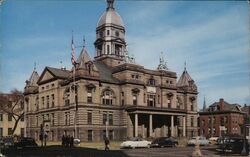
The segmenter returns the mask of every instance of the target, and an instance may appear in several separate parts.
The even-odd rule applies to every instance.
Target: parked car
[[[211,137],[208,139],[210,142],[211,143],[217,143],[217,141],[219,137],[214,136],[216,137]]]
[[[169,146],[174,147],[178,145],[178,143],[177,139],[176,139],[172,137],[161,137],[154,139],[150,145],[150,147],[167,147]]]
[[[30,137],[22,137],[18,142],[14,144],[14,147],[19,148],[31,148],[38,147],[38,146],[34,139]]]
[[[143,138],[138,137],[134,137],[130,139],[121,143],[120,147],[123,148],[135,148],[146,147],[150,147],[151,142],[143,139]]]
[[[240,154],[242,151],[244,144],[244,138],[242,137],[232,137],[225,139],[224,143],[219,145],[217,149],[215,149],[219,152],[224,153],[236,153]],[[247,154],[249,153],[249,147],[248,140],[245,140],[245,146]]]
[[[189,140],[188,141],[188,145],[191,145],[189,146],[194,145],[197,143],[201,146],[204,146],[209,144],[210,143],[205,137],[201,136],[196,136],[198,137],[193,137]]]
[[[227,137],[219,137],[216,142],[218,142],[215,144],[219,145],[225,143],[226,140],[230,138],[226,136]],[[223,143],[223,141],[224,141],[224,142]]]
[[[10,136],[6,136],[8,137],[3,137],[0,139],[0,143],[2,148],[8,148],[14,146],[14,138]]]

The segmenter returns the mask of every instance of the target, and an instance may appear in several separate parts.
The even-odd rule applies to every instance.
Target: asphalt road
[[[13,149],[3,150],[2,153],[8,157],[63,157],[191,157],[193,150],[194,152],[194,147],[179,147],[171,148],[173,147],[163,148],[149,148],[135,149],[113,150],[107,151],[88,148],[76,147],[71,148],[67,148],[60,146],[47,146],[49,147],[28,148],[19,150],[17,149]],[[207,146],[203,147],[200,147],[202,155],[202,157],[222,157],[215,151],[216,147],[217,146]],[[229,157],[233,155],[223,155]]]
[[[148,148],[142,149],[136,149],[124,150],[122,151],[130,157],[168,157],[166,156],[173,157],[187,157],[191,156],[194,150],[194,147],[179,147],[171,148],[173,147],[169,147],[165,148],[152,148],[146,149]],[[205,147],[201,147],[201,152],[203,157],[215,157],[219,156],[215,150],[216,147],[212,146],[207,146]]]

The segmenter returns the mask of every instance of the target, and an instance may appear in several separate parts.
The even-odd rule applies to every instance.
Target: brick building
[[[197,86],[185,68],[178,81],[176,73],[168,69],[166,63],[161,56],[159,66],[152,70],[145,68],[141,65],[136,64],[134,58],[130,57],[126,49],[125,32],[125,28],[121,18],[114,8],[113,4],[113,0],[108,0],[106,9],[97,22],[95,48],[95,56],[92,60],[84,46],[71,70],[67,70],[64,68],[45,67],[41,75],[34,70],[30,78],[26,83],[25,90],[25,102],[27,110],[27,135],[38,139],[40,132],[40,125],[44,124],[48,125],[47,133],[50,140],[60,140],[63,134],[72,134],[83,141],[100,141],[104,136],[108,136],[112,140],[120,140],[135,136],[149,137],[170,136],[194,136],[198,134],[197,125],[197,119],[198,115],[197,110]]]
[[[241,106],[238,104],[231,104],[225,101],[223,100],[225,99],[220,99],[219,102],[215,102],[207,108],[205,107],[204,106],[203,111],[199,112],[199,127],[200,127],[199,131],[200,135],[203,135],[207,137],[217,136],[221,136],[222,134],[222,130],[224,130],[225,128],[224,134],[227,135],[242,135],[243,114]]]

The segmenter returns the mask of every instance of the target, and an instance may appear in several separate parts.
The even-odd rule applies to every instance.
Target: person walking
[[[106,152],[108,149],[109,151],[109,144],[110,142],[108,138],[106,136],[104,139],[105,147]]]
[[[65,146],[65,135],[63,133],[62,140],[62,146],[66,147]]]

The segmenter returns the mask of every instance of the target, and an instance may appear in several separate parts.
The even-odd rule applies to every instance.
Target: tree
[[[15,89],[11,91],[10,94],[0,94],[0,112],[7,114],[12,117],[13,120],[14,118],[14,126],[11,131],[11,135],[13,135],[18,125],[19,121],[23,118],[24,118],[24,96],[22,92],[17,90],[18,89]]]

